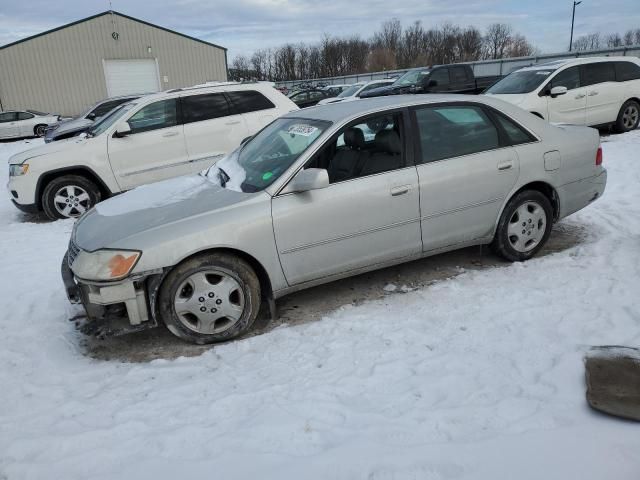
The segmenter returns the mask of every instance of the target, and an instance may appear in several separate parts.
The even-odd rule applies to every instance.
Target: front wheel
[[[615,128],[618,133],[625,133],[637,128],[640,121],[640,106],[635,100],[629,100],[623,104],[620,110],[616,121]]]
[[[100,190],[95,184],[86,178],[78,175],[64,175],[49,182],[44,189],[42,195],[42,206],[45,214],[52,220],[78,217],[95,205],[100,199]]]
[[[259,280],[249,264],[237,256],[221,253],[213,253],[200,255],[181,263],[168,274],[160,289],[159,304],[159,314],[167,327],[174,335],[191,343],[200,344],[214,343],[233,339],[250,330],[257,317],[261,301],[261,292]]]
[[[497,254],[510,261],[524,261],[532,257],[544,246],[551,232],[553,213],[551,204],[548,198],[538,191],[527,190],[516,195],[509,201],[501,216],[491,247]]]
[[[34,126],[34,135],[37,137],[42,137],[45,135],[46,131],[47,125],[41,124]]]

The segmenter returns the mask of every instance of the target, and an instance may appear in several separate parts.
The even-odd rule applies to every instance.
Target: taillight
[[[603,155],[601,146],[599,146],[597,152],[595,161],[595,165],[598,166],[602,165]]]

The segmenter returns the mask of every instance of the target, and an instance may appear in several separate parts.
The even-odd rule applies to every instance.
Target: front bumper
[[[68,254],[65,254],[61,266],[61,274],[69,301],[73,304],[81,304],[86,314],[84,321],[78,325],[84,333],[102,336],[116,336],[157,326],[154,316],[150,315],[150,311],[145,278],[128,279],[118,282],[89,282],[77,279],[70,268],[68,262]]]

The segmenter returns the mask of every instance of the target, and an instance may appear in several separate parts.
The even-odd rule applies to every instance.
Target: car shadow
[[[244,338],[263,334],[284,325],[298,325],[317,321],[344,305],[357,305],[389,295],[399,295],[413,290],[427,287],[465,272],[505,266],[511,264],[493,254],[487,246],[462,249],[374,271],[294,293],[278,301],[279,318],[272,321],[266,311],[261,312],[251,333],[247,334]],[[188,344],[174,336],[164,326],[124,336],[101,339],[83,336],[83,344],[86,355],[98,360],[130,362],[147,362],[157,359],[174,359],[182,356],[186,357],[197,356],[216,346],[210,345],[201,346]],[[584,242],[587,236],[586,228],[576,224],[560,222],[554,226],[548,242],[538,255],[543,256],[567,250]]]

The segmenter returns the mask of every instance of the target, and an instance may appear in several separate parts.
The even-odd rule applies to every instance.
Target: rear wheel
[[[47,125],[41,124],[34,126],[34,135],[38,137],[42,137],[44,136],[46,131]]]
[[[550,234],[553,216],[552,206],[548,198],[538,191],[528,190],[520,193],[513,197],[506,206],[500,219],[491,247],[497,254],[510,261],[524,261],[534,256],[545,244]]]
[[[623,104],[620,110],[616,121],[615,128],[618,133],[624,133],[636,129],[640,121],[640,105],[635,100],[629,100]]]
[[[191,343],[206,344],[229,340],[239,336],[251,329],[257,317],[261,299],[260,283],[253,269],[243,260],[235,256],[221,253],[214,253],[197,256],[184,262],[173,269],[167,276],[160,290],[159,305],[159,313],[168,329],[176,336]]]
[[[95,205],[100,199],[100,190],[95,184],[86,178],[78,175],[64,175],[53,180],[47,184],[42,193],[42,206],[45,214],[52,220],[78,217]]]

